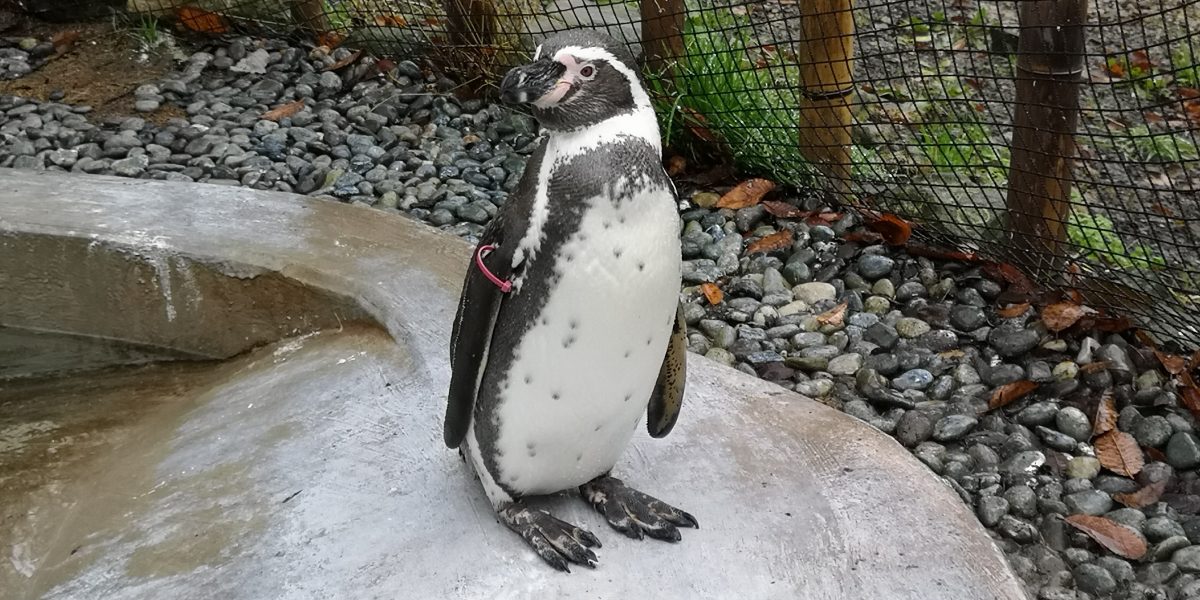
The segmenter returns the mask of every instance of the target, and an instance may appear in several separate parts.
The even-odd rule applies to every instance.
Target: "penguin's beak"
[[[558,61],[546,58],[510,70],[501,81],[500,88],[501,99],[505,104],[516,105],[533,104],[544,109],[557,102],[571,85],[569,81],[564,81],[563,77],[566,73],[566,66]]]

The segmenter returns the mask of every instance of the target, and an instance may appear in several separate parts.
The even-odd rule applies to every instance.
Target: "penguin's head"
[[[570,130],[598,123],[617,115],[650,108],[649,98],[641,83],[632,54],[620,43],[608,35],[592,30],[572,30],[552,36],[537,48],[531,63],[510,70],[500,84],[501,101],[514,106],[529,106],[542,126],[552,130]]]

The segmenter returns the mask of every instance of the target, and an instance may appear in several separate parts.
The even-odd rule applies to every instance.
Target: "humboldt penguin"
[[[569,562],[594,567],[599,540],[591,532],[524,504],[522,498],[575,489],[617,530],[630,537],[679,541],[679,527],[699,527],[694,516],[630,487],[611,473],[645,413],[650,436],[665,437],[676,423],[684,390],[686,338],[679,298],[682,265],[676,190],[662,166],[661,136],[651,100],[641,82],[632,55],[613,38],[593,31],[576,30],[554,35],[538,47],[530,63],[508,71],[499,88],[503,103],[531,110],[544,133],[515,190],[480,237],[466,275],[450,341],[452,371],[444,429],[446,446],[458,449],[477,475],[500,521],[518,534],[551,566],[569,572]]]

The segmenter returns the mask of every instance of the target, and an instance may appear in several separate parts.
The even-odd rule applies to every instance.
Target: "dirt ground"
[[[32,37],[42,40],[78,34],[74,42],[62,47],[59,54],[45,65],[22,78],[0,82],[0,94],[10,94],[46,101],[54,100],[74,105],[87,105],[93,107],[93,114],[101,117],[134,115],[134,90],[144,83],[158,80],[171,69],[173,60],[167,51],[144,52],[132,32],[105,23],[64,25],[42,24],[18,27],[3,33],[7,37]],[[138,115],[156,122],[185,114],[180,108],[165,104],[156,112]]]

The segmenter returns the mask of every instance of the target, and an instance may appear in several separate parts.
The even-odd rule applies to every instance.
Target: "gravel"
[[[681,291],[691,350],[843,410],[894,437],[954,489],[993,534],[1032,598],[1174,598],[1200,584],[1200,505],[1200,446],[1194,420],[1152,352],[1129,335],[1094,331],[1047,332],[1035,307],[1019,317],[1001,317],[996,301],[1004,286],[974,264],[910,256],[901,248],[848,243],[842,236],[861,225],[853,215],[842,215],[826,226],[776,219],[758,206],[736,211],[714,207],[724,189],[680,185],[685,284]],[[148,82],[133,93],[147,116],[164,106],[179,107],[186,118],[93,117],[91,108],[0,97],[0,166],[227,184],[335,198],[409,216],[473,241],[514,189],[538,133],[533,120],[487,103],[443,96],[445,82],[402,60],[384,78],[360,76],[373,64],[369,57],[338,73],[324,70],[349,52],[307,52],[280,42],[240,38],[192,55],[161,81]],[[1119,427],[1146,449],[1146,466],[1135,480],[1103,468],[1092,440],[1097,405],[1109,393],[1120,412]],[[1073,513],[1100,516],[1128,525],[1153,546],[1147,559],[1133,564],[1113,555],[1062,520]],[[1157,481],[1168,482],[1162,500],[1137,508],[1123,507],[1115,497]],[[767,255],[745,253],[748,242],[787,228],[795,234],[793,246]],[[1004,407],[988,407],[998,387],[1023,379],[1038,382],[1038,388]],[[825,208],[818,195],[776,197],[807,212]],[[304,108],[275,122],[261,119],[265,111],[299,99]],[[725,293],[724,302],[711,306],[696,286],[715,282]],[[843,320],[821,323],[815,316],[846,303]],[[0,77],[16,62],[0,50]]]

